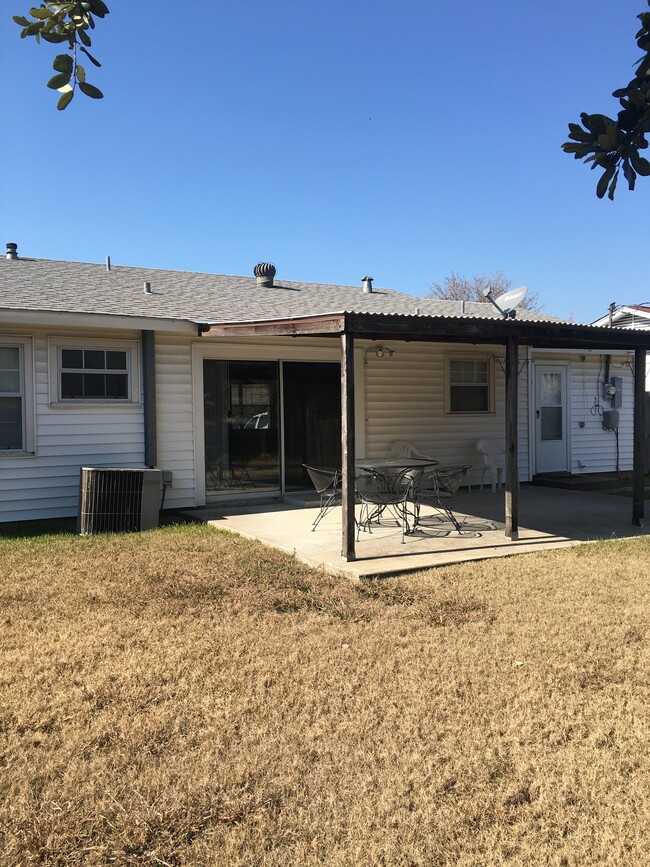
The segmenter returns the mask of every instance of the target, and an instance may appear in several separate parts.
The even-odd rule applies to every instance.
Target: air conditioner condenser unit
[[[157,469],[133,468],[82,467],[80,472],[79,533],[83,535],[110,532],[136,532],[158,527],[161,498],[161,471]]]

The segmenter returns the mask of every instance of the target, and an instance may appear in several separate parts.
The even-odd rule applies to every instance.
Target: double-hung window
[[[0,338],[0,454],[32,451],[33,446],[33,421],[31,404],[31,341],[6,339]]]
[[[489,413],[493,411],[492,365],[488,357],[448,357],[448,413]]]

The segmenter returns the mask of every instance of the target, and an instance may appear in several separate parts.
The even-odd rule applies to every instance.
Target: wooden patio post
[[[505,419],[506,433],[505,440],[506,462],[505,485],[505,535],[513,541],[518,541],[518,426],[517,421],[518,399],[518,354],[519,342],[517,337],[508,337],[506,344],[506,368],[505,372],[506,386],[506,398]]]
[[[342,557],[347,562],[356,560],[355,545],[355,429],[354,384],[354,339],[352,334],[345,331],[341,335],[341,406],[342,416],[341,439],[342,467]]]
[[[633,525],[644,526],[644,506],[645,492],[644,488],[645,462],[645,404],[646,352],[645,347],[636,347],[635,351],[634,382],[634,418],[633,441],[633,506],[632,521]]]

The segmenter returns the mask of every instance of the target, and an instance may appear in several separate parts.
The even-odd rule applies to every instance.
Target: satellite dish
[[[489,290],[486,297],[501,314],[505,318],[515,318],[516,314],[516,309],[524,300],[528,292],[528,286],[523,286],[508,291],[499,296],[496,301],[492,296],[492,289]]]

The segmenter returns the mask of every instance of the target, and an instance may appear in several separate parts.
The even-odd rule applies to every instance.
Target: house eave
[[[62,311],[4,308],[0,308],[0,322],[13,325],[71,327],[118,330],[146,330],[170,332],[192,335],[196,335],[196,324],[186,320],[99,313],[81,313]]]

